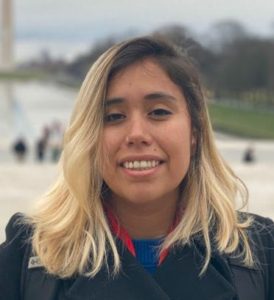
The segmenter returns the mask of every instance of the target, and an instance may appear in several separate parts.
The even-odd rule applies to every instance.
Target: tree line
[[[193,59],[201,73],[210,98],[219,101],[227,101],[242,105],[262,106],[267,108],[272,107],[274,110],[274,32],[272,37],[264,37],[256,35],[248,31],[241,23],[234,21],[223,21],[212,26],[211,30],[202,37],[197,37],[186,27],[179,25],[166,26],[155,30],[152,34],[161,37],[167,38],[186,51]],[[88,53],[80,56],[70,63],[64,66],[64,71],[76,80],[82,81],[90,66],[100,55],[103,52],[115,43],[119,41],[119,38],[112,37],[108,37],[97,42]]]

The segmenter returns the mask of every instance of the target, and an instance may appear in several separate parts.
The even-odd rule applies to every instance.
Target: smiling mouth
[[[146,170],[151,169],[156,167],[162,163],[163,163],[163,161],[155,160],[143,160],[139,161],[135,160],[136,161],[127,161],[122,163],[121,166],[122,167],[126,169],[135,170]]]

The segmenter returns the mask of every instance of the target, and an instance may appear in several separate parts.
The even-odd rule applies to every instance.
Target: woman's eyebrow
[[[147,100],[167,100],[176,101],[177,99],[173,96],[169,94],[162,92],[155,92],[145,95],[144,99]]]
[[[169,94],[162,92],[154,92],[146,95],[144,97],[145,100],[165,100],[176,101],[176,98],[173,96]],[[113,97],[115,98],[110,98],[105,100],[105,107],[109,107],[113,105],[118,105],[123,103],[124,101],[125,103],[125,98],[121,97]]]
[[[115,98],[110,98],[105,100],[105,105],[103,106],[107,107],[111,107],[110,106],[123,103],[125,100],[124,98],[120,97],[113,97]]]

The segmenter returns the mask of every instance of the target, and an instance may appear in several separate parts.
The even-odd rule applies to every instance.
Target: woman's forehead
[[[130,88],[136,86],[151,86],[153,89],[153,84],[158,91],[160,82],[163,87],[170,85],[174,85],[174,89],[175,88],[175,84],[168,75],[165,71],[154,59],[149,58],[144,60],[138,61],[122,69],[113,76],[110,80],[107,87],[107,94],[109,94],[124,87]],[[177,84],[176,88],[178,88]]]

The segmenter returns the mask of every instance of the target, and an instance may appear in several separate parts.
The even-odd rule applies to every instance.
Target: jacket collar
[[[225,258],[217,255],[214,255],[205,273],[201,276],[199,276],[201,268],[202,249],[198,247],[194,243],[190,246],[179,247],[171,249],[169,254],[164,262],[159,267],[154,276],[149,275],[135,258],[123,245],[121,241],[117,241],[117,245],[121,256],[122,264],[122,271],[114,278],[110,278],[106,270],[101,270],[92,280],[81,275],[71,284],[67,281],[64,286],[66,299],[71,300],[88,299],[92,294],[92,299],[128,299],[135,300],[139,299],[146,300],[165,300],[178,298],[179,295],[181,299],[226,300],[235,300],[237,297],[229,267]]]

